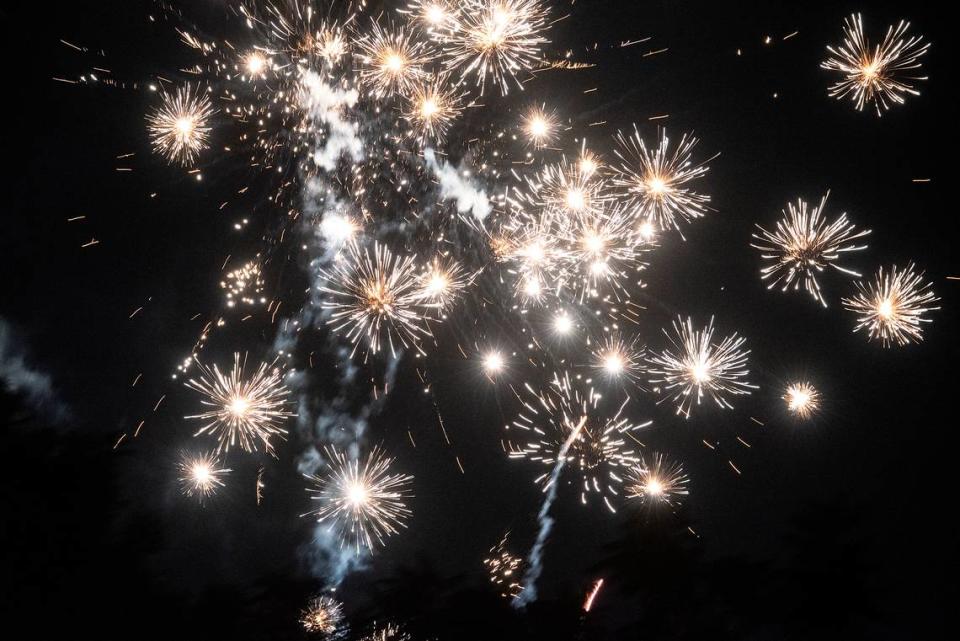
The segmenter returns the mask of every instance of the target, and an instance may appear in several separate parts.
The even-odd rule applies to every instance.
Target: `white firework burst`
[[[888,272],[881,267],[872,281],[856,283],[857,292],[852,296],[842,300],[844,307],[857,315],[857,322],[854,331],[866,330],[870,340],[879,339],[885,348],[895,343],[901,346],[922,341],[922,325],[933,321],[924,317],[928,312],[940,309],[932,305],[939,300],[932,290],[932,284],[923,280],[923,272],[916,273],[913,262],[901,271],[894,265]]]

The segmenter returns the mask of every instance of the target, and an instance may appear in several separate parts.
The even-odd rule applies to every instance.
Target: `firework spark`
[[[368,635],[363,637],[360,641],[412,641],[412,637],[406,633],[399,627],[393,624],[387,624],[385,627],[379,628]]]
[[[690,222],[705,215],[710,197],[693,191],[687,187],[688,183],[703,177],[708,172],[708,166],[704,163],[695,164],[692,160],[692,152],[698,141],[695,137],[685,134],[681,138],[679,144],[671,151],[670,141],[665,130],[661,130],[656,148],[650,151],[635,125],[633,134],[618,132],[616,138],[619,147],[615,152],[621,163],[613,168],[612,187],[619,191],[620,200],[632,211],[639,223],[648,222],[660,230],[679,229],[679,222]]]
[[[774,231],[769,231],[758,225],[759,232],[752,235],[758,242],[751,245],[762,252],[761,258],[769,263],[761,269],[761,279],[770,281],[768,288],[773,288],[782,282],[782,291],[799,289],[802,282],[805,289],[826,308],[827,304],[823,297],[817,277],[828,266],[847,274],[859,277],[859,273],[839,266],[836,262],[842,254],[866,249],[866,245],[857,245],[853,242],[870,234],[870,229],[857,232],[844,213],[830,224],[823,215],[829,191],[816,207],[809,209],[805,200],[799,198],[796,204],[789,203]]]
[[[520,582],[524,567],[524,559],[511,553],[507,549],[507,544],[510,532],[506,532],[497,545],[491,548],[483,563],[487,569],[490,580],[496,587],[502,597],[513,599],[522,591],[523,587]]]
[[[183,494],[189,497],[197,497],[202,501],[211,496],[220,488],[224,487],[224,477],[232,471],[226,468],[222,468],[218,456],[213,452],[200,455],[185,455],[178,464],[179,480]]]
[[[648,372],[651,376],[650,383],[662,386],[677,406],[677,413],[689,418],[694,400],[698,406],[704,395],[710,396],[721,408],[733,409],[727,395],[746,395],[755,387],[744,380],[749,373],[747,366],[749,351],[741,349],[746,339],[734,334],[724,338],[718,345],[713,342],[714,324],[713,317],[703,330],[695,331],[691,319],[677,319],[672,323],[673,335],[663,330],[672,345],[658,354],[651,356],[648,361]]]
[[[374,448],[362,462],[331,446],[325,450],[330,467],[323,476],[306,475],[312,486],[307,489],[313,494],[310,499],[319,502],[319,506],[308,514],[316,517],[319,523],[329,523],[331,530],[338,534],[342,545],[352,545],[357,555],[363,547],[371,551],[384,543],[384,539],[396,533],[405,526],[412,512],[405,506],[405,500],[410,497],[409,489],[413,476],[392,474],[390,469],[394,459],[388,457],[378,448]]]
[[[419,139],[423,142],[437,143],[444,139],[449,128],[461,113],[460,94],[442,78],[434,78],[432,81],[416,85],[407,100],[403,115],[413,126]]]
[[[548,111],[542,106],[531,109],[524,117],[522,123],[522,130],[530,144],[539,149],[548,145],[556,138],[558,130],[558,122],[556,117],[552,112]]]
[[[687,489],[688,477],[684,472],[681,464],[669,461],[662,454],[656,453],[645,458],[642,462],[631,469],[626,483],[627,497],[638,499],[642,504],[647,506],[664,505],[675,507],[689,494]]]
[[[211,129],[208,121],[216,111],[205,94],[197,94],[189,84],[177,89],[174,94],[163,94],[161,103],[147,118],[147,126],[155,152],[165,157],[168,162],[188,166],[195,162],[200,152],[207,148]]]
[[[336,261],[332,270],[321,272],[327,282],[320,290],[329,295],[322,303],[322,307],[331,311],[328,321],[334,331],[343,333],[354,346],[352,354],[356,351],[362,339],[371,351],[378,354],[385,338],[392,355],[396,356],[398,347],[413,347],[422,352],[419,345],[421,340],[431,335],[423,313],[432,308],[422,300],[414,256],[396,257],[385,247],[376,242],[372,254],[352,247],[349,255]]]
[[[873,103],[878,117],[893,104],[904,104],[906,95],[919,95],[919,91],[914,88],[914,83],[928,78],[915,75],[921,67],[920,58],[926,54],[930,45],[922,42],[922,36],[907,36],[909,22],[900,21],[896,27],[890,25],[881,44],[873,48],[863,31],[863,23],[859,13],[845,19],[843,44],[836,48],[828,46],[829,57],[821,64],[821,68],[842,74],[842,79],[831,85],[828,92],[830,96],[841,100],[849,96],[858,111],[862,111],[865,105]]]
[[[418,39],[413,32],[402,27],[384,27],[373,21],[367,34],[358,39],[357,45],[361,66],[359,72],[359,79],[376,97],[385,97],[396,94],[409,95],[418,80],[425,75],[424,67],[435,56],[424,41]]]
[[[226,293],[226,305],[231,308],[236,306],[238,302],[247,306],[258,304],[263,304],[267,301],[261,294],[263,287],[263,281],[259,264],[257,262],[251,261],[227,273],[219,285]]]
[[[450,259],[436,257],[420,275],[419,295],[430,307],[448,308],[461,292],[473,282],[476,274],[467,274],[461,265]]]
[[[931,306],[939,300],[932,290],[932,283],[923,282],[923,272],[914,272],[914,266],[911,262],[903,271],[894,266],[888,272],[881,267],[872,282],[856,281],[857,292],[851,297],[842,299],[844,307],[858,315],[854,332],[866,329],[870,340],[879,339],[885,348],[896,342],[899,346],[922,341],[922,323],[933,322],[928,318],[923,318],[926,313],[940,308]]]
[[[820,409],[820,393],[808,382],[803,381],[788,385],[783,396],[783,400],[787,403],[787,408],[790,413],[801,419],[808,419]]]
[[[198,436],[208,434],[218,439],[218,452],[225,452],[236,445],[248,452],[257,451],[261,446],[268,454],[273,452],[272,438],[276,436],[282,438],[286,431],[281,425],[285,419],[295,415],[287,410],[289,392],[282,382],[280,370],[265,363],[261,364],[249,379],[244,377],[245,358],[235,352],[233,366],[228,374],[223,374],[216,365],[209,367],[197,361],[200,377],[187,380],[186,385],[206,396],[201,404],[212,409],[186,418],[207,421],[194,435]]]
[[[455,29],[444,37],[445,63],[449,70],[459,72],[464,80],[475,74],[482,95],[488,79],[499,87],[503,95],[507,94],[512,83],[522,89],[517,73],[532,70],[539,60],[541,48],[547,41],[543,34],[546,28],[547,12],[539,0],[463,0]]]
[[[643,349],[637,347],[637,339],[626,340],[617,334],[611,334],[593,351],[594,366],[600,370],[609,378],[613,379],[623,377],[633,378],[639,375],[642,370]]]
[[[323,595],[312,599],[307,608],[302,614],[300,621],[306,631],[319,634],[329,638],[337,633],[343,620],[343,608],[339,602],[327,596]]]

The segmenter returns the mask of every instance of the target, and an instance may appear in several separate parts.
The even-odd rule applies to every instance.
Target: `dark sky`
[[[484,385],[454,347],[467,330],[456,322],[442,331],[427,365],[434,393],[426,397],[409,359],[401,364],[395,390],[370,428],[416,479],[411,526],[344,584],[341,595],[356,630],[375,620],[405,621],[420,639],[937,639],[958,593],[950,570],[957,557],[953,508],[957,341],[955,241],[958,231],[948,136],[954,132],[952,27],[944,12],[915,3],[799,3],[578,2],[552,32],[551,52],[597,61],[597,68],[544,77],[504,105],[505,121],[533,102],[554,104],[573,128],[604,144],[617,129],[666,113],[671,132],[695,130],[705,154],[719,153],[704,184],[717,211],[663,244],[647,273],[650,339],[678,313],[717,317],[721,328],[748,336],[756,392],[728,413],[709,408],[687,422],[641,395],[630,410],[656,423],[644,441],[685,461],[692,493],[682,510],[649,516],[625,508],[615,515],[580,506],[577,491],[561,491],[538,604],[518,616],[488,587],[480,559],[508,528],[518,553],[532,543],[540,497],[532,465],[507,460],[500,448],[502,430],[519,408],[509,391]],[[174,466],[191,430],[183,421],[196,399],[169,377],[221,300],[218,271],[227,253],[252,253],[276,212],[264,201],[233,196],[254,174],[229,159],[209,158],[200,183],[151,156],[143,122],[152,96],[133,87],[159,74],[175,78],[189,56],[168,22],[157,4],[139,1],[4,8],[6,126],[0,130],[7,156],[0,295],[0,356],[49,376],[53,391],[41,401],[1,388],[4,619],[34,637],[297,639],[297,614],[322,581],[312,576],[303,551],[313,526],[299,515],[310,507],[293,463],[304,444],[293,438],[278,449],[279,460],[236,457],[232,485],[202,508],[178,495]],[[790,198],[817,199],[828,188],[835,211],[874,231],[856,263],[864,272],[914,259],[933,283],[942,305],[919,345],[886,350],[850,332],[853,322],[837,301],[851,284],[831,276],[831,308],[764,289],[749,238],[754,222],[771,223]],[[826,97],[829,76],[818,67],[826,44],[838,41],[844,15],[860,10],[873,33],[904,17],[932,43],[921,94],[879,118]],[[784,383],[799,378],[811,379],[825,395],[824,411],[809,424],[789,420],[778,399]],[[228,337],[212,339],[209,352],[224,361],[237,343],[259,357],[270,348],[274,327],[234,327]],[[224,24],[224,1],[174,3],[209,32]],[[296,260],[274,259],[267,285],[289,293],[299,286]],[[125,86],[78,86],[53,81],[90,70],[104,67]],[[609,580],[588,617],[578,608],[597,577]],[[253,502],[253,479],[260,462],[267,465],[265,504]],[[142,436],[112,449],[118,437],[146,419]],[[232,223],[244,215],[254,221],[247,233],[233,233]],[[615,43],[650,36],[650,42],[622,49]],[[453,443],[442,440],[437,410]],[[90,49],[83,54],[61,43],[61,39]]]

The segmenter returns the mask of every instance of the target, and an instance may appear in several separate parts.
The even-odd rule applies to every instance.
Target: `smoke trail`
[[[476,187],[462,175],[458,169],[444,162],[438,162],[433,149],[427,148],[424,152],[425,161],[440,182],[440,198],[456,200],[457,211],[462,214],[470,211],[476,219],[482,222],[491,212],[492,208],[485,191]]]
[[[523,577],[523,588],[512,602],[514,608],[521,609],[537,599],[536,583],[542,571],[542,553],[554,522],[553,518],[548,515],[553,502],[556,498],[559,479],[566,461],[566,456],[569,449],[578,436],[588,417],[584,416],[562,446],[558,454],[557,460],[548,482],[546,496],[538,515],[538,520],[540,527],[538,535],[527,559],[528,568]]]
[[[327,134],[325,143],[314,151],[313,157],[316,164],[328,171],[334,170],[341,156],[346,154],[353,160],[360,160],[363,155],[363,144],[357,133],[357,125],[343,118],[344,107],[351,108],[356,105],[359,95],[355,89],[345,90],[335,89],[326,84],[320,76],[313,72],[304,72],[302,79],[302,90],[301,100],[310,118],[326,124]]]
[[[67,418],[68,412],[65,406],[57,399],[49,376],[30,367],[27,363],[21,350],[17,350],[14,344],[14,332],[6,321],[0,316],[0,379],[5,390],[14,394],[22,394],[29,405],[52,420],[59,421]]]

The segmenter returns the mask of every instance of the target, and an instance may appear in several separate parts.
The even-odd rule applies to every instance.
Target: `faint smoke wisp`
[[[25,359],[23,350],[16,345],[14,332],[8,323],[0,316],[0,379],[6,392],[22,395],[30,406],[55,421],[64,420],[67,415],[67,410],[55,395],[50,377],[46,374],[38,371],[30,366]]]

